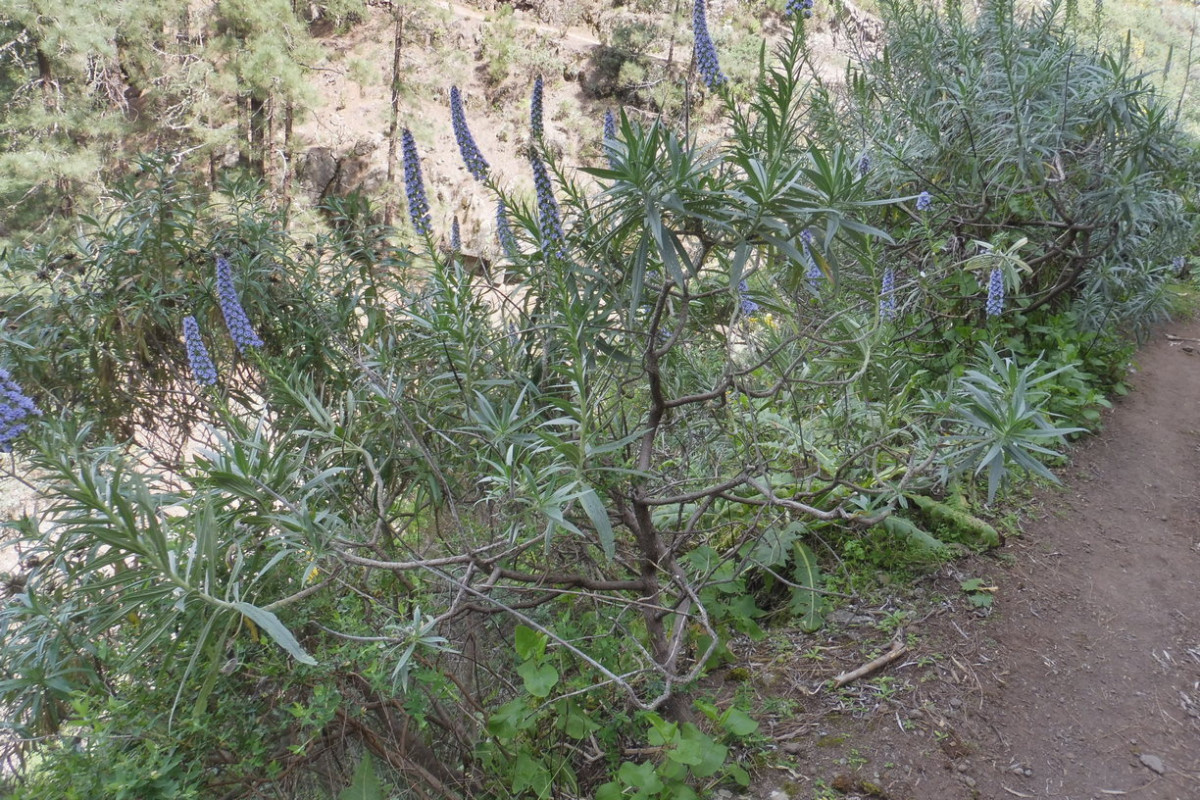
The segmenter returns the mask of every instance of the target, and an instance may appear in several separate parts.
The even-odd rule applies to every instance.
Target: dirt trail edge
[[[842,624],[825,642],[795,641],[809,655],[773,659],[790,674],[768,677],[759,697],[791,695],[792,709],[764,720],[764,732],[795,758],[793,769],[761,788],[763,796],[801,798],[870,798],[938,800],[1018,798],[1069,800],[1200,798],[1200,340],[1200,321],[1166,325],[1138,355],[1132,390],[1105,418],[1103,432],[1076,447],[1060,488],[1042,493],[1027,513],[1020,535],[992,554],[952,565],[916,588],[934,611],[905,624],[911,647],[906,658],[854,688],[805,696],[852,659],[877,654],[887,648],[887,608],[843,611]],[[960,582],[975,576],[996,587],[991,613],[970,608]],[[796,691],[779,692],[781,681]]]

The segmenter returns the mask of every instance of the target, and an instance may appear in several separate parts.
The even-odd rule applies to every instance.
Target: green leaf
[[[638,789],[640,794],[652,795],[662,790],[664,785],[657,774],[654,764],[650,762],[644,762],[638,765],[631,762],[624,762],[618,770],[618,778],[628,786]]]
[[[519,658],[526,660],[542,658],[545,652],[547,639],[546,635],[525,625],[519,625],[515,627],[514,638],[514,648]]]
[[[282,624],[274,613],[248,603],[238,601],[231,604],[233,608],[247,617],[299,662],[310,665],[316,665],[317,661],[304,650],[288,628]]]
[[[614,532],[608,517],[607,510],[596,492],[591,486],[585,485],[579,497],[585,512],[594,526],[606,559],[610,561],[615,557],[615,541]]]
[[[822,596],[813,590],[824,584],[820,568],[812,551],[804,543],[796,542],[793,545],[794,558],[793,577],[797,586],[792,588],[791,609],[803,631],[810,633],[820,630],[824,623],[824,604]]]
[[[726,730],[731,734],[739,737],[746,736],[756,731],[760,724],[747,714],[739,709],[731,708],[724,714],[723,724]]]
[[[550,772],[540,759],[533,758],[528,752],[522,751],[514,764],[512,790],[514,795],[521,797],[526,790],[532,790],[535,797],[544,798],[549,796],[552,783],[552,777]]]
[[[338,800],[384,800],[385,796],[374,769],[370,755],[365,753],[356,770],[351,784],[338,795]]]
[[[559,674],[553,665],[547,664],[538,664],[531,660],[523,663],[517,668],[517,672],[523,679],[526,690],[533,696],[539,698],[546,698],[559,680]]]

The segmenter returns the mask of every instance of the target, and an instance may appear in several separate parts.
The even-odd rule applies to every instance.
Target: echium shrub
[[[8,371],[0,368],[0,452],[10,452],[15,439],[28,429],[29,423],[33,418],[41,415],[41,411],[14,380]]]
[[[1189,171],[1196,158],[1153,86],[1131,66],[1127,51],[1110,54],[1078,43],[1057,1],[1021,15],[1008,0],[990,0],[978,15],[939,11],[940,6],[885,0],[881,5],[885,42],[879,58],[864,54],[840,102],[828,91],[811,116],[821,139],[861,147],[864,134],[876,165],[867,178],[878,191],[917,195],[916,211],[928,212],[894,248],[927,278],[922,282],[931,322],[998,306],[993,285],[989,304],[981,293],[967,301],[961,292],[976,281],[966,279],[978,240],[1005,249],[1024,239],[1024,266],[1009,287],[1008,304],[1029,311],[1062,309],[1085,297],[1083,317],[1094,325],[1136,326],[1159,317],[1154,305],[1165,276],[1153,270],[1191,242],[1196,232],[1185,211],[1194,192]],[[1139,281],[1127,280],[1126,267],[1140,273]]]
[[[450,102],[452,125],[461,156],[468,171],[476,180],[482,181],[486,179],[490,167],[476,143],[468,127],[460,91],[456,85],[450,89]]]
[[[726,658],[732,632],[758,634],[767,602],[815,631],[825,613],[813,532],[846,537],[884,518],[908,493],[931,489],[940,420],[918,403],[923,364],[909,355],[925,284],[953,283],[936,301],[962,304],[997,259],[1024,275],[1015,258],[993,254],[955,274],[922,278],[918,242],[963,210],[936,170],[885,189],[874,184],[900,171],[886,141],[871,142],[872,168],[861,172],[862,140],[811,136],[801,17],[745,94],[711,92],[718,142],[664,118],[642,123],[626,114],[587,181],[575,182],[540,141],[541,81],[530,110],[533,199],[501,193],[498,174],[474,188],[494,200],[504,279],[474,273],[435,236],[413,135],[403,131],[405,186],[417,253],[389,246],[386,229],[303,241],[252,199],[178,205],[190,228],[162,234],[187,260],[154,262],[164,280],[135,311],[162,314],[164,334],[132,342],[116,327],[88,340],[130,355],[165,352],[163,377],[137,402],[190,415],[205,439],[185,457],[96,445],[86,426],[57,421],[35,457],[50,484],[44,519],[24,525],[24,544],[46,555],[29,582],[41,604],[0,605],[0,645],[12,677],[0,683],[0,706],[60,778],[78,765],[45,745],[60,730],[122,743],[165,742],[175,761],[161,772],[202,796],[306,796],[302,782],[351,785],[353,767],[371,752],[427,796],[636,796],[645,785],[682,798],[722,781],[749,782],[724,743],[754,731],[754,721],[694,698],[699,677]],[[242,268],[241,292],[217,292],[260,324],[267,345],[220,376],[220,391],[180,391],[180,369],[189,355],[200,383],[214,375],[181,308],[213,320],[207,253],[217,251]],[[51,629],[68,690],[47,685],[40,633]],[[128,207],[129,232],[171,217],[169,203]],[[152,271],[121,262],[108,307],[132,316],[121,281]],[[143,242],[102,231],[96,266]],[[57,350],[86,382],[89,349],[76,340]],[[26,348],[19,355],[40,370],[36,397],[64,390]],[[598,762],[561,742],[593,738],[614,755]],[[61,312],[29,341],[69,337]],[[939,197],[935,208],[917,214],[911,201],[923,187]],[[104,732],[66,714],[104,716]],[[215,357],[232,350],[223,337],[208,337]],[[71,302],[94,302],[80,285]],[[983,318],[981,295],[966,313]],[[898,312],[884,325],[882,300]]]
[[[239,352],[245,354],[249,349],[262,347],[263,343],[254,330],[243,307],[235,285],[232,267],[227,257],[219,256],[215,259],[216,267],[216,289],[218,301],[230,335]]]
[[[420,160],[415,140],[410,130],[406,128],[402,132],[402,146],[405,186],[410,220],[415,231],[422,235],[429,235],[432,231],[432,223],[428,201],[426,196]]]

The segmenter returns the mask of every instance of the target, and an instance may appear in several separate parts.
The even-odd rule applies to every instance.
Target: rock
[[[1159,757],[1149,754],[1139,754],[1140,763],[1157,774],[1162,775],[1165,773],[1165,767],[1162,761]]]
[[[768,794],[767,800],[790,800],[789,794],[781,789],[775,789]]]

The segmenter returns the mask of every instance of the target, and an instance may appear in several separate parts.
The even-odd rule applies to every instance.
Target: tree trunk
[[[401,57],[404,28],[404,19],[401,8],[393,5],[394,25],[394,37],[391,88],[391,116],[388,135],[387,177],[388,191],[384,215],[385,226],[393,226],[396,202],[395,187],[395,171],[399,130],[399,109],[402,84],[401,77]]]
[[[250,167],[257,176],[266,176],[266,171],[265,165],[266,159],[268,102],[251,94],[249,100],[250,160]]]

